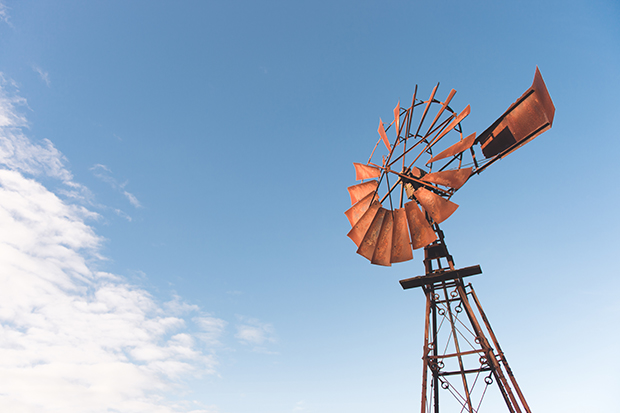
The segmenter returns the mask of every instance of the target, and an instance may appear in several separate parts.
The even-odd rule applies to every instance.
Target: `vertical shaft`
[[[429,358],[429,325],[430,321],[431,299],[431,291],[425,288],[426,301],[425,324],[424,336],[423,359],[422,393],[421,402],[421,413],[426,413],[427,393],[427,372],[429,364],[428,362]]]

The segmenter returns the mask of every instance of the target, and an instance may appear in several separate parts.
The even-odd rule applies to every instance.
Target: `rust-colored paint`
[[[431,216],[434,222],[441,223],[454,213],[458,207],[458,205],[424,188],[418,188],[414,193],[415,198],[419,201],[424,210]]]
[[[462,187],[469,178],[471,176],[473,168],[471,167],[461,169],[436,172],[427,174],[422,177],[422,180],[425,181],[454,188],[456,190]]]
[[[374,217],[371,224],[365,234],[358,248],[357,253],[363,256],[369,260],[372,260],[375,251],[385,215],[387,211],[386,209],[380,207]]]
[[[491,158],[496,156],[503,157],[530,141],[545,131],[551,128],[555,112],[555,108],[538,68],[537,68],[532,86],[514,103],[488,128],[481,134],[477,140],[481,145],[482,152],[486,158]]]
[[[354,226],[365,213],[369,209],[374,193],[372,192],[365,197],[346,211],[345,214],[349,220],[352,227]],[[374,199],[376,202],[376,195]]]
[[[382,226],[377,241],[375,250],[372,257],[371,263],[374,264],[386,266],[391,266],[391,256],[393,236],[393,212],[390,210],[386,210],[383,220]]]
[[[400,132],[400,101],[399,101],[393,112],[394,114],[394,120],[396,128],[397,134]]]
[[[388,140],[383,123],[381,119],[380,118],[380,123],[378,129],[378,133],[379,133],[382,140],[389,152],[390,150],[391,152],[391,146]]]
[[[393,211],[393,236],[392,240],[391,263],[404,262],[413,259],[413,255],[410,242],[406,212],[404,208],[400,208]]]
[[[375,216],[381,205],[378,201],[375,201],[370,207],[356,223],[347,235],[355,244],[359,247]]]
[[[381,175],[381,169],[376,167],[359,163],[353,163],[355,168],[356,174],[356,180],[362,180],[375,178],[379,178]]]
[[[415,201],[411,201],[404,205],[406,212],[410,235],[412,249],[419,249],[429,244],[437,239],[437,236],[425,217],[423,212],[420,209]]]
[[[351,204],[353,205],[361,199],[365,197],[370,193],[375,192],[378,186],[378,181],[374,180],[369,181],[354,185],[347,188],[349,192],[351,200]]]
[[[463,119],[469,115],[471,110],[470,105],[467,105],[467,107],[445,128],[437,137],[433,139],[433,143],[428,146],[431,146],[441,139],[444,136],[460,123]]]
[[[475,142],[476,134],[475,132],[462,140],[451,146],[437,155],[433,157],[426,163],[427,165],[433,162],[457,155],[472,147]]]

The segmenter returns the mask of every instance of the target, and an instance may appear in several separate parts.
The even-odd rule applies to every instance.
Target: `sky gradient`
[[[530,86],[538,65],[557,109],[552,129],[471,180],[452,199],[461,206],[442,227],[457,266],[481,265],[484,273],[471,279],[532,411],[616,411],[619,361],[615,355],[620,317],[618,256],[618,97],[620,88],[620,6],[616,1],[435,2],[157,1],[5,1],[0,2],[0,381],[0,409],[13,412],[311,413],[413,411],[419,407],[424,298],[420,290],[403,291],[397,280],[423,274],[421,251],[411,261],[386,268],[369,265],[347,237],[349,197],[345,187],[355,184],[353,162],[365,162],[376,141],[379,118],[390,119],[396,102],[410,100],[416,83],[425,98],[439,81],[439,97],[457,89],[452,105],[458,111],[470,104],[473,113],[462,123],[465,133],[481,132]],[[491,394],[480,411],[500,411],[503,402]]]

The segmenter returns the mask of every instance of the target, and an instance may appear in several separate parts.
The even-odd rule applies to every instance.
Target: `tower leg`
[[[532,413],[519,387],[511,369],[471,284],[464,285],[463,276],[482,272],[473,267],[457,270],[454,266],[452,257],[448,254],[441,231],[436,227],[439,237],[438,241],[425,248],[425,276],[401,281],[402,288],[422,287],[426,296],[421,407],[421,413],[439,413],[439,399],[441,394],[453,396],[442,401],[443,410],[474,413],[478,411],[489,387],[495,383],[510,413]]]

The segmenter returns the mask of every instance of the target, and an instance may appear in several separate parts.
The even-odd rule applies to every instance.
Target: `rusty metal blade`
[[[382,226],[376,243],[376,247],[373,254],[371,262],[373,264],[387,266],[391,266],[391,257],[393,234],[393,216],[392,211],[386,209],[383,220]]]
[[[380,233],[384,218],[386,214],[387,210],[383,208],[379,208],[372,221],[361,242],[357,251],[357,253],[363,256],[369,260],[372,260],[377,244],[378,238]]]
[[[408,230],[407,216],[404,208],[393,210],[393,236],[392,240],[391,263],[404,262],[413,259],[413,257]]]
[[[433,139],[433,143],[429,146],[433,145],[449,132],[466,117],[469,115],[471,110],[470,105],[467,105],[467,107],[442,131],[437,137]]]
[[[391,146],[388,140],[383,123],[381,119],[380,120],[380,125],[379,123],[378,133],[379,133],[382,140],[389,152],[390,150],[391,152]]]
[[[377,212],[381,208],[381,204],[377,201],[374,201],[370,207],[356,223],[351,230],[347,235],[359,248],[360,244],[369,228]]]
[[[353,205],[370,193],[376,191],[379,184],[377,180],[373,180],[365,182],[359,184],[348,187],[347,189],[349,192],[351,200],[351,204]]]
[[[418,125],[418,127],[414,136],[417,137],[428,112],[428,111],[436,93],[436,92],[439,85],[438,83],[434,88],[423,112],[422,116]]]
[[[366,196],[346,211],[345,214],[349,220],[352,227],[356,224],[369,208],[374,197],[375,202],[377,199],[373,191]]]
[[[400,129],[400,101],[399,101],[393,112],[394,114],[394,123],[395,121],[397,135],[399,135]]]
[[[440,117],[448,106],[450,102],[454,96],[456,92],[456,90],[452,89],[451,90],[448,96],[442,105],[440,109],[436,115],[428,129],[426,135],[428,135]]]
[[[426,163],[427,165],[438,160],[439,160],[454,156],[472,147],[475,141],[476,135],[475,132],[462,140],[454,144],[448,148],[437,155],[433,157]]]
[[[458,205],[424,188],[418,188],[414,193],[414,197],[418,200],[420,204],[424,209],[432,218],[434,222],[441,223],[454,213],[458,206]]]
[[[462,187],[464,183],[468,180],[472,173],[473,167],[459,169],[436,172],[427,174],[422,177],[423,181],[429,182],[453,188],[457,190]]]
[[[478,137],[477,142],[480,142],[483,154],[487,159],[496,156],[503,157],[530,141],[542,133],[551,128],[555,112],[555,108],[539,70],[537,68],[532,86],[514,103],[488,128]]]
[[[362,180],[366,179],[379,178],[381,175],[381,169],[373,166],[357,163],[353,163],[355,168],[356,176],[356,180]]]
[[[412,249],[419,249],[429,244],[437,239],[436,234],[426,219],[423,212],[420,209],[415,201],[412,201],[405,204],[405,208],[409,229]]]

